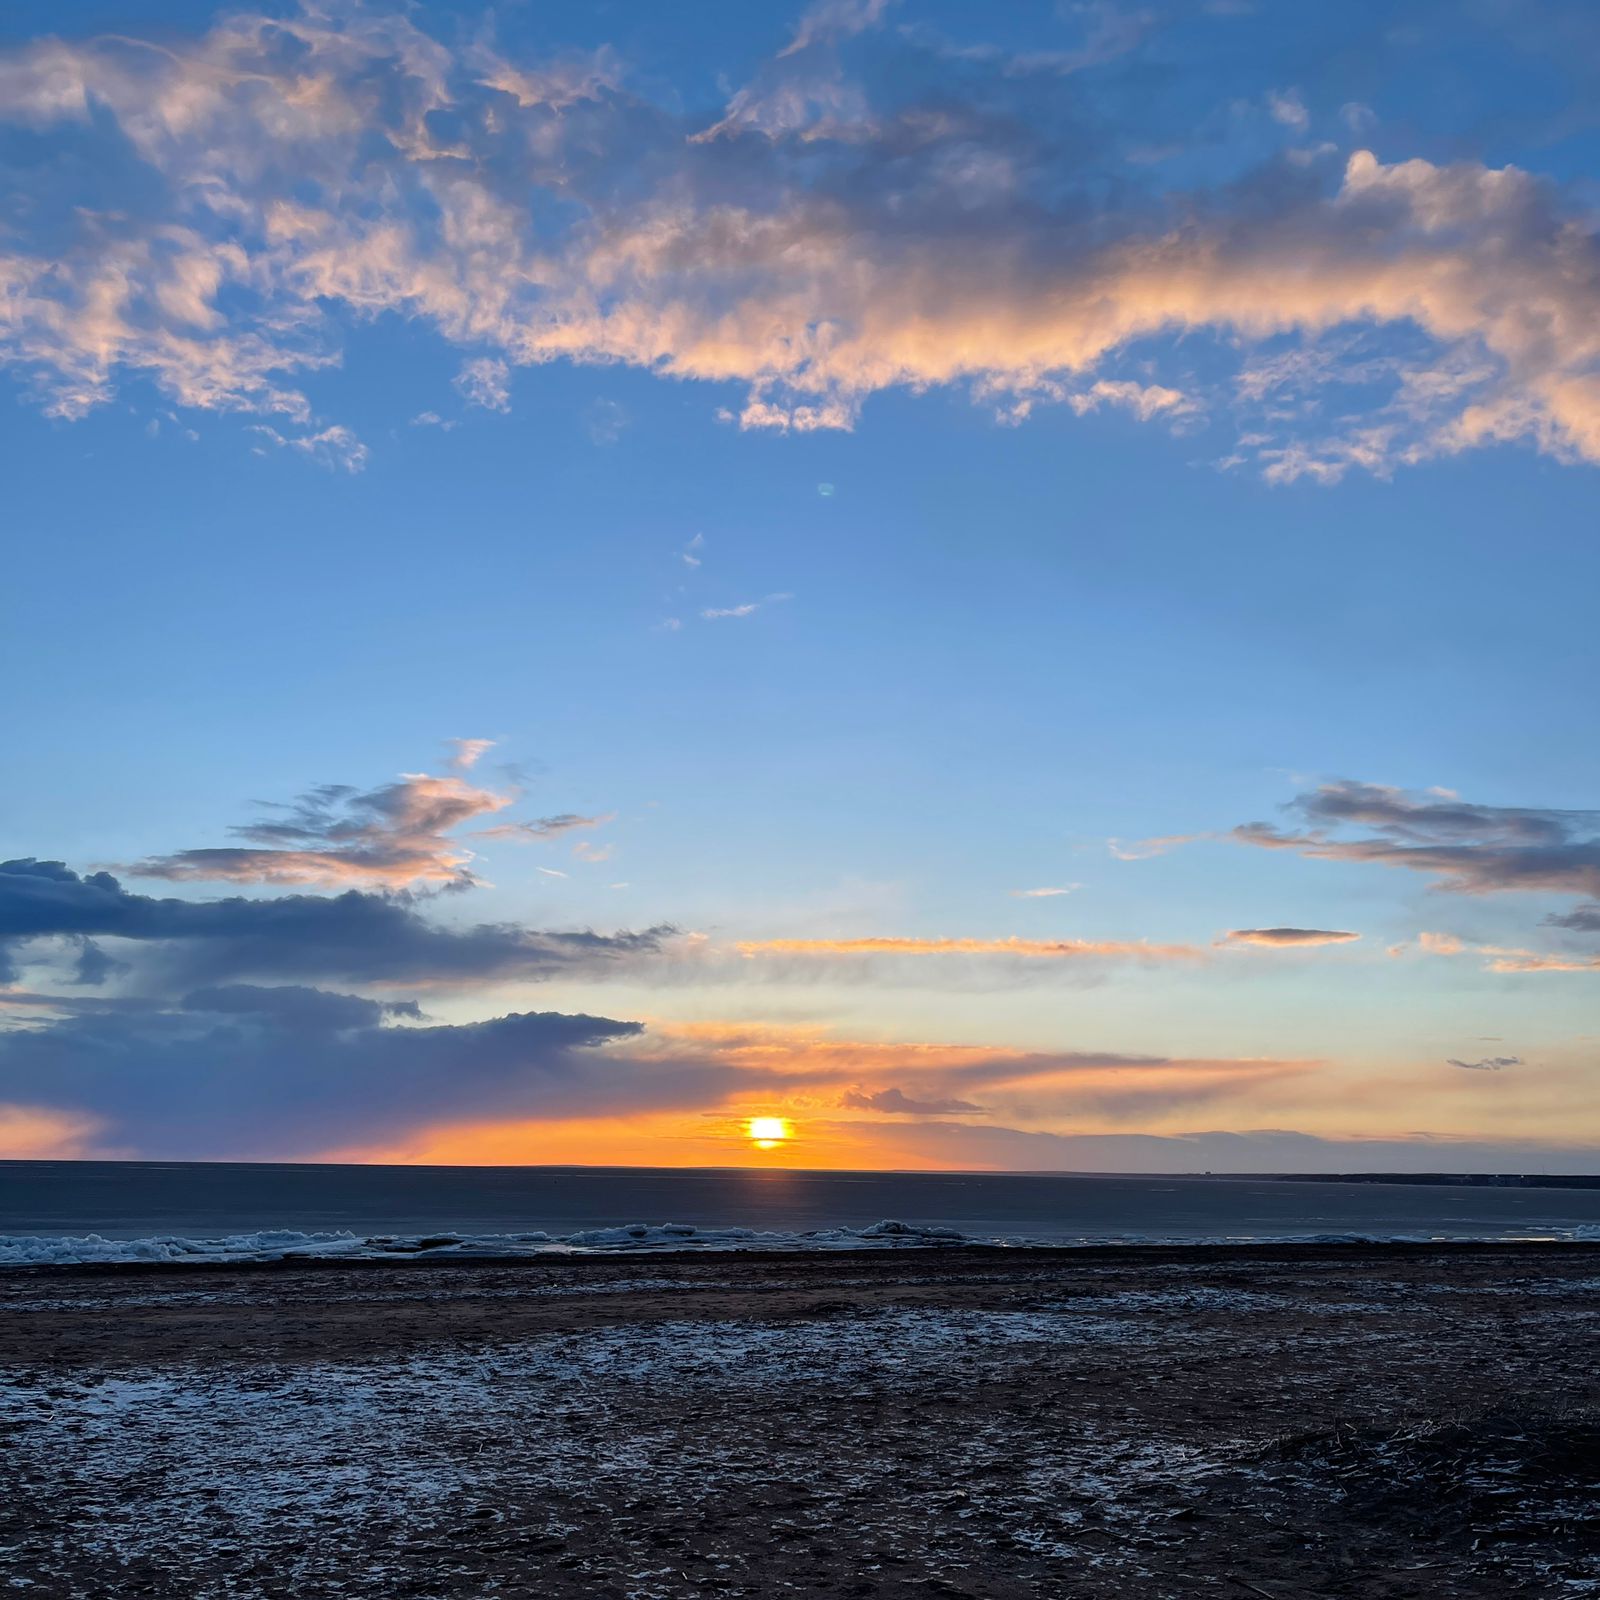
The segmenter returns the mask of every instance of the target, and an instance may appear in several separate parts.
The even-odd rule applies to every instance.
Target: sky
[[[1557,0],[948,4],[835,0],[805,6],[290,2],[237,11],[182,0],[11,0],[0,21],[0,407],[6,583],[0,589],[0,1156],[1071,1170],[1592,1170],[1600,1150],[1600,627],[1600,478],[1600,12]]]

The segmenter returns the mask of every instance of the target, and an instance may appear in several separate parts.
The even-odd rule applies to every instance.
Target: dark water
[[[554,1236],[638,1224],[689,1223],[703,1230],[746,1228],[785,1234],[860,1228],[891,1218],[974,1236],[1065,1242],[1129,1239],[1270,1239],[1347,1234],[1381,1237],[1498,1238],[1529,1236],[1600,1237],[1600,1191],[1458,1187],[1157,1176],[928,1174],[585,1168],[436,1168],[315,1165],[82,1162],[0,1162],[0,1235],[98,1235],[114,1241],[160,1236],[216,1237],[268,1230],[412,1235],[451,1231],[471,1237],[545,1231]]]

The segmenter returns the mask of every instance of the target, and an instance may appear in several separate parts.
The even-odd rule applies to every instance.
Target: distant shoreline
[[[1235,1180],[1460,1187],[1563,1189],[1600,1190],[1600,1174],[1552,1174],[1438,1173],[1396,1173],[1374,1172],[1348,1173],[1262,1173],[1205,1172],[1202,1177]]]

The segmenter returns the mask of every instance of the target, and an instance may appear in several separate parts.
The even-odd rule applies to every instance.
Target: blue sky
[[[1584,6],[1017,6],[978,21],[968,8],[837,0],[802,8],[202,6],[11,6],[0,26],[8,205],[0,229],[7,539],[4,854],[79,876],[1,871],[0,1151],[1032,1166],[1575,1166],[1592,1159],[1600,881],[1593,506],[1600,419],[1592,16]],[[516,929],[520,947],[365,965],[248,907],[352,894],[434,930]],[[751,1114],[790,1118],[785,1147],[753,1153],[739,1130]],[[283,805],[325,783],[351,787],[272,837]],[[272,1062],[298,1050],[315,1066],[274,1104]],[[361,997],[377,1010],[318,1010],[308,990]],[[157,900],[225,908],[181,927]],[[563,818],[534,839],[486,829]]]

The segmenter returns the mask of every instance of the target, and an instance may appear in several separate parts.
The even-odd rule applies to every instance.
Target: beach
[[[1495,1596],[1600,1594],[1600,1396],[1593,1366],[1600,1245],[1501,1243],[763,1253],[28,1269],[0,1275],[0,1584],[39,1597],[461,1596],[914,1595]]]

